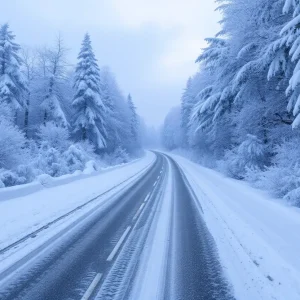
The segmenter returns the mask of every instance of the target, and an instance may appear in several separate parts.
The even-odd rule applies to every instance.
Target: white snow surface
[[[105,171],[95,173],[91,176],[77,174],[73,176],[68,175],[51,183],[49,187],[45,186],[41,190],[33,188],[34,184],[30,184],[26,187],[13,187],[13,194],[20,194],[20,197],[6,200],[0,200],[0,249],[45,225],[55,219],[65,214],[95,197],[118,185],[127,179],[133,176],[149,166],[155,161],[155,155],[147,151],[144,157],[131,163],[121,166],[112,168]],[[82,214],[82,212],[77,213]]]
[[[151,227],[150,232],[147,238],[141,258],[137,276],[133,285],[133,290],[130,296],[131,299],[142,300],[154,300],[161,299],[162,297],[165,286],[165,274],[170,270],[166,270],[167,266],[167,261],[168,249],[170,241],[170,233],[172,205],[173,187],[172,169],[169,160],[168,163],[168,175],[164,189],[161,202],[154,221]]]
[[[237,300],[270,299],[295,300],[300,299],[300,212],[297,208],[286,206],[278,200],[269,198],[264,193],[249,186],[244,182],[228,178],[213,170],[205,168],[182,157],[171,154],[183,170],[192,186],[204,211],[204,218],[215,240],[219,253],[221,263],[227,276],[233,287],[235,295]]]

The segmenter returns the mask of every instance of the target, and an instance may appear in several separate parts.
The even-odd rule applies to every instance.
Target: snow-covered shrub
[[[83,173],[87,175],[94,173],[96,170],[97,172],[98,167],[97,169],[97,165],[95,161],[91,160],[92,161],[88,161],[85,165],[85,169],[84,167]]]
[[[41,146],[40,152],[36,160],[35,161],[34,166],[35,168],[40,170],[44,173],[52,176],[55,177],[69,173],[68,166],[67,168],[66,162],[63,158],[61,154],[57,149],[50,147],[49,149],[46,143]]]
[[[1,182],[7,187],[22,184],[26,183],[26,178],[18,175],[17,173],[10,170],[6,170],[2,169],[0,172],[0,178]]]
[[[27,160],[28,152],[25,144],[26,140],[24,135],[17,127],[13,125],[8,121],[4,119],[0,119],[0,167],[7,169],[12,169]]]
[[[300,205],[300,187],[297,188],[292,190],[284,196],[284,198],[288,203],[292,205],[297,206],[299,207]],[[299,182],[298,183],[299,185]]]
[[[121,164],[129,162],[130,158],[129,155],[126,150],[121,147],[118,147],[115,151],[109,154],[104,155],[103,159],[106,164],[110,165],[114,165]]]
[[[300,151],[298,143],[297,138],[286,141],[281,144],[282,145],[276,147],[276,154],[272,160],[273,165],[261,174],[260,181],[259,183],[261,187],[270,191],[272,195],[276,197],[285,198],[290,203],[294,205],[300,205],[299,191],[300,187]]]
[[[253,167],[248,167],[246,168],[246,172],[244,178],[247,181],[253,186],[257,188],[261,188],[262,187],[261,183],[263,176],[263,170],[260,168],[256,166],[251,166]]]
[[[219,168],[224,172],[231,177],[239,179],[245,178],[247,171],[254,170],[259,170],[264,167],[265,149],[263,143],[256,136],[248,134],[247,139],[243,142],[237,147],[227,151],[223,160],[219,164]]]
[[[40,139],[42,142],[46,142],[50,145],[48,146],[59,150],[63,150],[67,149],[70,144],[69,137],[69,133],[67,128],[58,126],[52,122],[48,122],[44,125],[41,125],[37,134],[37,135]]]
[[[33,181],[37,174],[38,173],[37,170],[35,170],[31,164],[27,164],[27,165],[24,164],[17,166],[16,173],[19,174],[17,175],[26,179],[26,182],[30,182]]]
[[[69,146],[69,147],[62,155],[70,172],[73,172],[77,170],[81,170],[82,171],[85,167],[86,163],[89,161],[97,161],[98,166],[99,165],[101,165],[101,162],[97,160],[97,156],[94,151],[94,147],[88,142],[80,142]]]
[[[77,170],[83,170],[86,160],[87,162],[88,157],[87,153],[85,153],[78,143],[74,145],[71,145],[63,154],[63,158],[64,158],[68,167],[71,172],[73,172]]]
[[[42,174],[38,176],[37,175],[36,181],[43,185],[43,186],[47,186],[51,184],[53,181],[53,177],[47,174]]]
[[[90,157],[96,158],[95,149],[94,145],[93,145],[88,141],[82,141],[75,144],[79,146],[78,147],[82,149],[82,151],[88,155]]]

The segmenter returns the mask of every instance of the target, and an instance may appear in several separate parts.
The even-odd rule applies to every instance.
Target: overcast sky
[[[216,6],[213,0],[77,0],[9,0],[1,3],[0,18],[1,22],[8,22],[16,35],[17,43],[33,46],[52,45],[59,31],[62,35],[66,45],[70,50],[69,58],[71,63],[75,63],[85,31],[90,33],[94,49],[100,65],[108,65],[115,74],[122,90],[126,94],[130,92],[141,116],[151,125],[160,125],[171,107],[179,104],[180,98],[188,77],[197,71],[197,66],[194,62],[201,50],[205,45],[204,38],[213,36],[219,29],[218,23],[220,16],[215,10]]]

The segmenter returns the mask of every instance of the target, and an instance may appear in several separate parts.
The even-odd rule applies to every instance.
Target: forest
[[[168,150],[179,151],[208,167],[216,169],[233,178],[250,182],[253,186],[269,191],[273,196],[284,199],[291,205],[300,205],[300,98],[300,1],[296,0],[218,0],[218,10],[222,13],[221,30],[216,36],[206,39],[207,47],[203,49],[196,61],[199,65],[199,71],[188,79],[181,100],[181,106],[172,109],[166,117],[162,131],[162,141]]]
[[[78,59],[75,67],[68,62],[68,49],[64,43],[62,36],[58,35],[52,47],[40,47],[36,49],[19,45],[14,34],[7,23],[0,27],[0,173],[0,187],[4,187],[27,183],[37,179],[46,180],[48,176],[55,177],[74,172],[97,170],[102,167],[124,163],[142,155],[142,134],[145,129],[143,121],[137,113],[135,105],[131,96],[125,97],[119,87],[115,77],[108,67],[100,68],[92,47],[91,37],[87,33],[83,39],[82,44],[78,46]]]

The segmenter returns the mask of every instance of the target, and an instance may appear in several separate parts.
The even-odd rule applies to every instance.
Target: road
[[[147,269],[143,269],[143,260],[147,259],[145,252],[150,247],[155,247],[154,232],[160,230],[157,225],[159,215],[162,213],[162,207],[168,196],[171,200],[169,217],[165,219],[169,235],[165,247],[164,268],[160,268],[164,278],[160,284],[159,299],[173,300],[178,299],[192,300],[201,299],[233,299],[230,287],[223,274],[214,241],[207,228],[202,216],[201,206],[195,200],[195,196],[181,169],[171,158],[164,154],[156,153],[157,159],[150,169],[116,193],[104,204],[94,208],[65,229],[0,273],[0,300],[20,299],[24,300],[97,299],[136,299],[133,292],[143,280],[143,274],[147,274]],[[146,294],[139,296],[141,300],[146,299]]]

